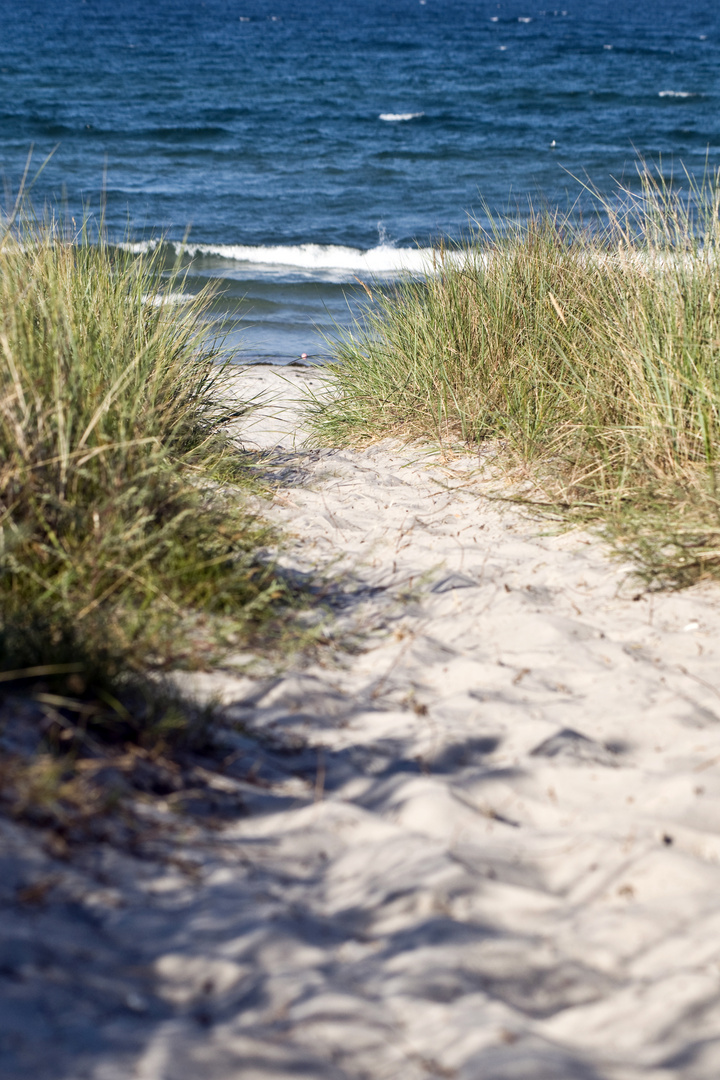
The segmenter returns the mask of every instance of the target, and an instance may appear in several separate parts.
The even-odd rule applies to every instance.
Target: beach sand
[[[383,443],[360,451],[303,449],[301,388],[322,391],[321,373],[256,367],[239,377],[238,390],[265,392],[272,403],[242,423],[245,444],[261,449],[276,492],[265,512],[290,533],[281,561],[290,571],[324,576],[325,641],[312,665],[223,670],[176,678],[187,693],[222,705],[215,739],[227,752],[227,770],[214,781],[242,797],[247,813],[213,829],[196,823],[165,837],[158,817],[157,854],[141,859],[100,844],[71,865],[52,859],[30,828],[3,821],[4,853],[0,1034],[12,1077],[112,1080],[435,1080],[715,1080],[720,1072],[720,588],[706,583],[681,593],[648,592],[596,537],[558,530],[549,520],[488,497],[487,465],[471,454],[444,461],[430,449]],[[57,876],[45,905],[17,904],[17,888],[34,877]]]

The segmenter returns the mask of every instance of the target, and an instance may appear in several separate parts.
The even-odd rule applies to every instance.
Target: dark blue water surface
[[[358,0],[351,4],[325,0],[53,0],[0,1],[0,162],[8,191],[17,189],[30,146],[34,146],[33,168],[58,147],[32,190],[36,207],[46,202],[77,218],[104,205],[107,228],[114,238],[189,240],[191,290],[208,278],[220,279],[226,297],[218,308],[233,312],[247,355],[286,360],[301,353],[323,354],[317,332],[345,320],[356,277],[388,277],[404,266],[419,267],[420,253],[443,236],[459,237],[473,216],[483,221],[483,202],[494,212],[527,206],[528,196],[566,209],[583,191],[570,174],[590,177],[603,192],[612,190],[612,177],[633,181],[638,153],[678,175],[681,163],[693,174],[720,165],[720,5],[709,0],[636,0],[631,5],[601,0],[567,0],[566,8],[542,9],[532,0]]]

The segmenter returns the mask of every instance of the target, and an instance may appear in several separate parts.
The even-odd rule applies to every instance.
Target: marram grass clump
[[[642,188],[603,205],[605,227],[590,230],[547,213],[509,222],[446,255],[424,280],[405,280],[388,293],[376,290],[366,318],[336,343],[332,393],[315,408],[315,431],[320,440],[360,441],[386,435],[474,446],[484,440],[501,440],[508,464],[523,462],[536,481],[539,499],[580,519],[599,521],[618,545],[637,559],[642,572],[657,582],[680,585],[720,573],[720,500],[717,489],[720,417],[720,184],[717,179],[680,190],[641,172]]]
[[[239,411],[222,392],[227,376],[207,340],[206,294],[179,305],[164,301],[163,281],[151,257],[138,257],[83,236],[66,239],[56,227],[32,225],[0,233],[0,671],[47,675],[70,673],[78,686],[97,680],[108,686],[125,673],[170,664],[192,651],[192,637],[200,623],[216,617],[238,639],[257,633],[289,598],[289,591],[268,560],[257,556],[272,535],[246,508],[249,478],[240,455],[222,431]]]

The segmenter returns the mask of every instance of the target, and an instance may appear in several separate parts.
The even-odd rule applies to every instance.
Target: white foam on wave
[[[121,242],[116,245],[119,248],[132,254],[146,254],[154,250],[161,241],[157,239],[137,242]]]
[[[450,262],[459,262],[465,259],[461,251],[456,252],[431,248],[402,248],[383,243],[366,250],[339,245],[324,245],[312,243],[297,245],[239,245],[172,242],[153,239],[144,241],[120,243],[119,247],[134,254],[148,254],[164,241],[178,256],[184,255],[192,259],[203,258],[219,258],[245,267],[245,274],[276,277],[294,273],[311,279],[315,274],[335,280],[350,281],[360,274],[372,279],[392,279],[404,274],[429,274]]]
[[[187,304],[191,301],[192,297],[186,293],[176,292],[164,293],[160,292],[151,296],[147,295],[142,296],[144,302],[150,302],[154,307],[169,306],[175,306]]]
[[[527,24],[533,21],[534,20],[530,17],[518,17],[518,22]]]
[[[668,90],[664,90],[659,92],[658,96],[664,98],[664,97],[677,98],[691,98],[699,96],[699,94],[692,92]]]
[[[385,244],[366,250],[336,245],[307,244],[266,246],[195,244],[175,245],[176,251],[184,250],[190,257],[213,256],[236,262],[249,264],[260,267],[316,272],[360,272],[376,276],[384,276],[405,273],[423,273],[431,270],[438,258],[438,253],[432,248],[398,248]]]
[[[426,114],[423,112],[414,112],[412,113],[384,113],[379,115],[379,120],[387,122],[404,122],[419,118]]]

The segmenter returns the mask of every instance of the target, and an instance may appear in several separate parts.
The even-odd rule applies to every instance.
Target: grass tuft
[[[190,655],[201,625],[214,618],[230,628],[235,640],[247,640],[267,627],[293,592],[261,552],[274,536],[249,510],[247,495],[255,490],[247,464],[223,431],[244,409],[228,402],[227,370],[218,363],[203,315],[211,296],[206,292],[179,305],[164,300],[182,284],[162,277],[152,255],[139,257],[87,236],[67,238],[57,228],[32,222],[0,232],[0,668],[9,680],[43,678],[46,692],[104,698],[103,721],[112,713],[116,682],[152,666],[162,668]]]
[[[679,190],[642,168],[640,193],[623,190],[601,206],[605,226],[589,229],[547,212],[499,224],[464,247],[444,252],[435,273],[422,280],[405,280],[389,291],[374,290],[374,302],[363,319],[337,341],[331,393],[314,408],[315,435],[324,442],[360,442],[389,435],[473,446],[487,439],[503,439],[508,464],[521,462],[532,469],[540,499],[581,520],[601,522],[618,547],[631,553],[648,579],[677,586],[720,574],[720,502],[717,479],[720,423],[720,180],[717,176]]]

